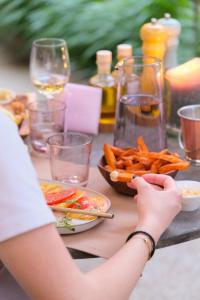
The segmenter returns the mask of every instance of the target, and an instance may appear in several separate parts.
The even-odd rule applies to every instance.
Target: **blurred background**
[[[180,63],[200,54],[200,38],[199,15],[200,1],[198,0],[136,0],[74,0],[36,0],[32,1],[22,0],[0,0],[0,40],[1,45],[12,58],[18,62],[28,63],[29,55],[33,40],[43,37],[51,37],[64,38],[68,44],[72,67],[72,71],[76,72],[75,81],[81,80],[90,76],[94,73],[95,65],[95,51],[102,49],[107,49],[112,51],[114,57],[113,66],[115,62],[116,45],[122,43],[132,43],[134,54],[140,54],[141,41],[139,35],[140,28],[145,22],[149,22],[152,17],[161,18],[167,12],[179,20],[182,26],[178,58]]]
[[[0,0],[0,87],[9,88],[17,92],[35,91],[30,81],[28,71],[30,50],[33,40],[43,37],[52,37],[63,38],[67,40],[72,68],[72,75],[70,81],[76,82],[81,81],[86,82],[86,79],[95,73],[95,51],[102,49],[107,49],[113,51],[113,67],[115,63],[116,49],[117,44],[124,43],[131,43],[135,55],[141,53],[141,41],[139,35],[139,30],[144,23],[149,22],[152,17],[161,18],[167,12],[180,21],[182,28],[178,57],[178,63],[184,62],[195,56],[200,56],[200,0],[97,0],[36,0],[32,1],[22,0]],[[199,300],[200,254],[200,238],[192,241],[158,250],[153,260],[149,262],[131,299],[138,300],[152,300],[156,299],[163,300]],[[76,261],[84,271],[101,263],[102,259],[90,260]]]

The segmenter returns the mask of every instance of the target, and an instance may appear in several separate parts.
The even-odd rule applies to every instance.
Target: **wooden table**
[[[167,230],[164,233],[161,237],[157,245],[157,248],[161,248],[172,245],[195,239],[200,237],[200,209],[190,212],[183,212],[179,213]],[[91,160],[91,165],[96,166],[97,162],[102,154],[102,145],[105,143],[113,143],[113,134],[103,134],[103,133],[93,138],[93,148]],[[188,179],[193,180],[200,181],[200,166],[191,166],[187,172],[179,172],[175,180],[179,180]],[[168,138],[168,146],[169,150],[173,152],[178,152],[184,158],[184,152],[179,148],[176,136],[172,136]],[[96,256],[73,249],[69,249],[69,250],[74,259],[97,257]]]
[[[190,212],[183,212],[179,213],[167,230],[164,233],[161,237],[157,245],[157,248],[162,248],[168,246],[177,244],[195,239],[200,237],[200,209]],[[93,138],[93,151],[91,161],[92,166],[96,164],[102,153],[102,145],[105,143],[113,143],[113,138],[112,134],[101,134]],[[200,181],[200,166],[191,166],[187,172],[179,172],[176,177],[176,180],[193,180]],[[168,148],[173,152],[178,152],[184,158],[184,152],[179,148],[177,138],[174,134],[174,136],[168,137]],[[75,258],[83,258],[96,257],[76,250],[70,249],[71,254]]]

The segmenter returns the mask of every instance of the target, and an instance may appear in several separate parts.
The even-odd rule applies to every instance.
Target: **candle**
[[[168,70],[165,75],[166,83],[166,89],[165,98],[167,117],[167,121],[171,127],[179,127],[179,119],[177,115],[177,111],[180,107],[191,104],[196,104],[200,103],[200,58],[197,57],[181,65],[174,68]]]

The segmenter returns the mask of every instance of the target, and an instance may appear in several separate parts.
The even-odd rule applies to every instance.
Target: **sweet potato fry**
[[[130,182],[134,177],[134,175],[129,173],[125,172],[122,173],[115,170],[116,171],[114,171],[110,173],[110,177],[112,181],[128,182]]]
[[[118,147],[112,146],[111,145],[111,149],[115,156],[122,156],[126,151]]]
[[[160,155],[160,159],[173,163],[177,163],[183,161],[178,157],[173,155],[167,154],[163,154],[165,155]]]
[[[154,173],[158,173],[160,168],[164,163],[165,165],[165,162],[163,160],[159,159],[156,160],[155,159],[151,166],[151,172]]]
[[[126,173],[133,174],[133,171],[124,169],[118,169],[116,168],[115,170],[121,173]]]
[[[174,163],[163,165],[165,166],[160,167],[159,172],[160,174],[167,173],[174,170],[186,170],[189,166],[189,162],[183,161],[175,163]]]
[[[125,165],[125,161],[121,160],[118,160],[118,162],[117,160],[115,164],[116,168],[121,169],[123,169]]]
[[[110,172],[111,172],[115,169],[109,166],[110,165],[105,165],[105,169]]]
[[[104,144],[104,152],[105,158],[107,163],[110,167],[115,168],[116,160],[115,156],[110,147],[108,144]]]
[[[138,161],[138,157],[135,153],[135,155],[126,156],[122,156],[121,159],[125,161],[128,160],[134,161]]]
[[[125,160],[124,163],[125,168],[126,168],[133,165],[132,160]]]
[[[149,170],[136,170],[138,171],[134,171],[134,175],[137,176],[142,176],[142,175],[151,173],[151,171]]]
[[[137,144],[138,144],[139,151],[145,152],[149,152],[149,150],[147,146],[144,142],[144,140],[142,136],[139,136],[137,140]]]
[[[133,172],[128,170],[117,168],[112,168],[108,165],[106,165],[105,168],[107,171],[111,173],[113,171],[117,171],[121,173],[126,173],[133,174]]]
[[[147,169],[149,169],[153,161],[153,159],[151,158],[146,157],[142,156],[143,157],[139,157],[138,160],[138,161],[144,165]]]
[[[137,153],[137,149],[135,148],[130,148],[132,149],[128,149],[124,151],[123,156],[123,157],[132,155],[136,155]]]
[[[170,154],[168,149],[163,149],[163,150],[158,153],[160,154]]]
[[[138,163],[134,164],[129,165],[131,166],[126,167],[126,170],[132,171],[141,170],[145,170],[144,165],[141,163]]]
[[[149,158],[156,159],[160,159],[173,163],[177,163],[183,161],[180,158],[180,157],[175,156],[171,154],[162,154],[154,152],[149,152],[148,155]]]

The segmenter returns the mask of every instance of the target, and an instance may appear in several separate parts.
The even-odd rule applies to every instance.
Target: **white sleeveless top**
[[[19,136],[17,126],[4,113],[0,111],[0,242],[7,240],[21,234],[56,221],[52,213],[46,204],[42,193],[39,187],[36,173],[33,167],[26,147]],[[0,300],[20,300],[29,299],[6,269],[0,262]]]

